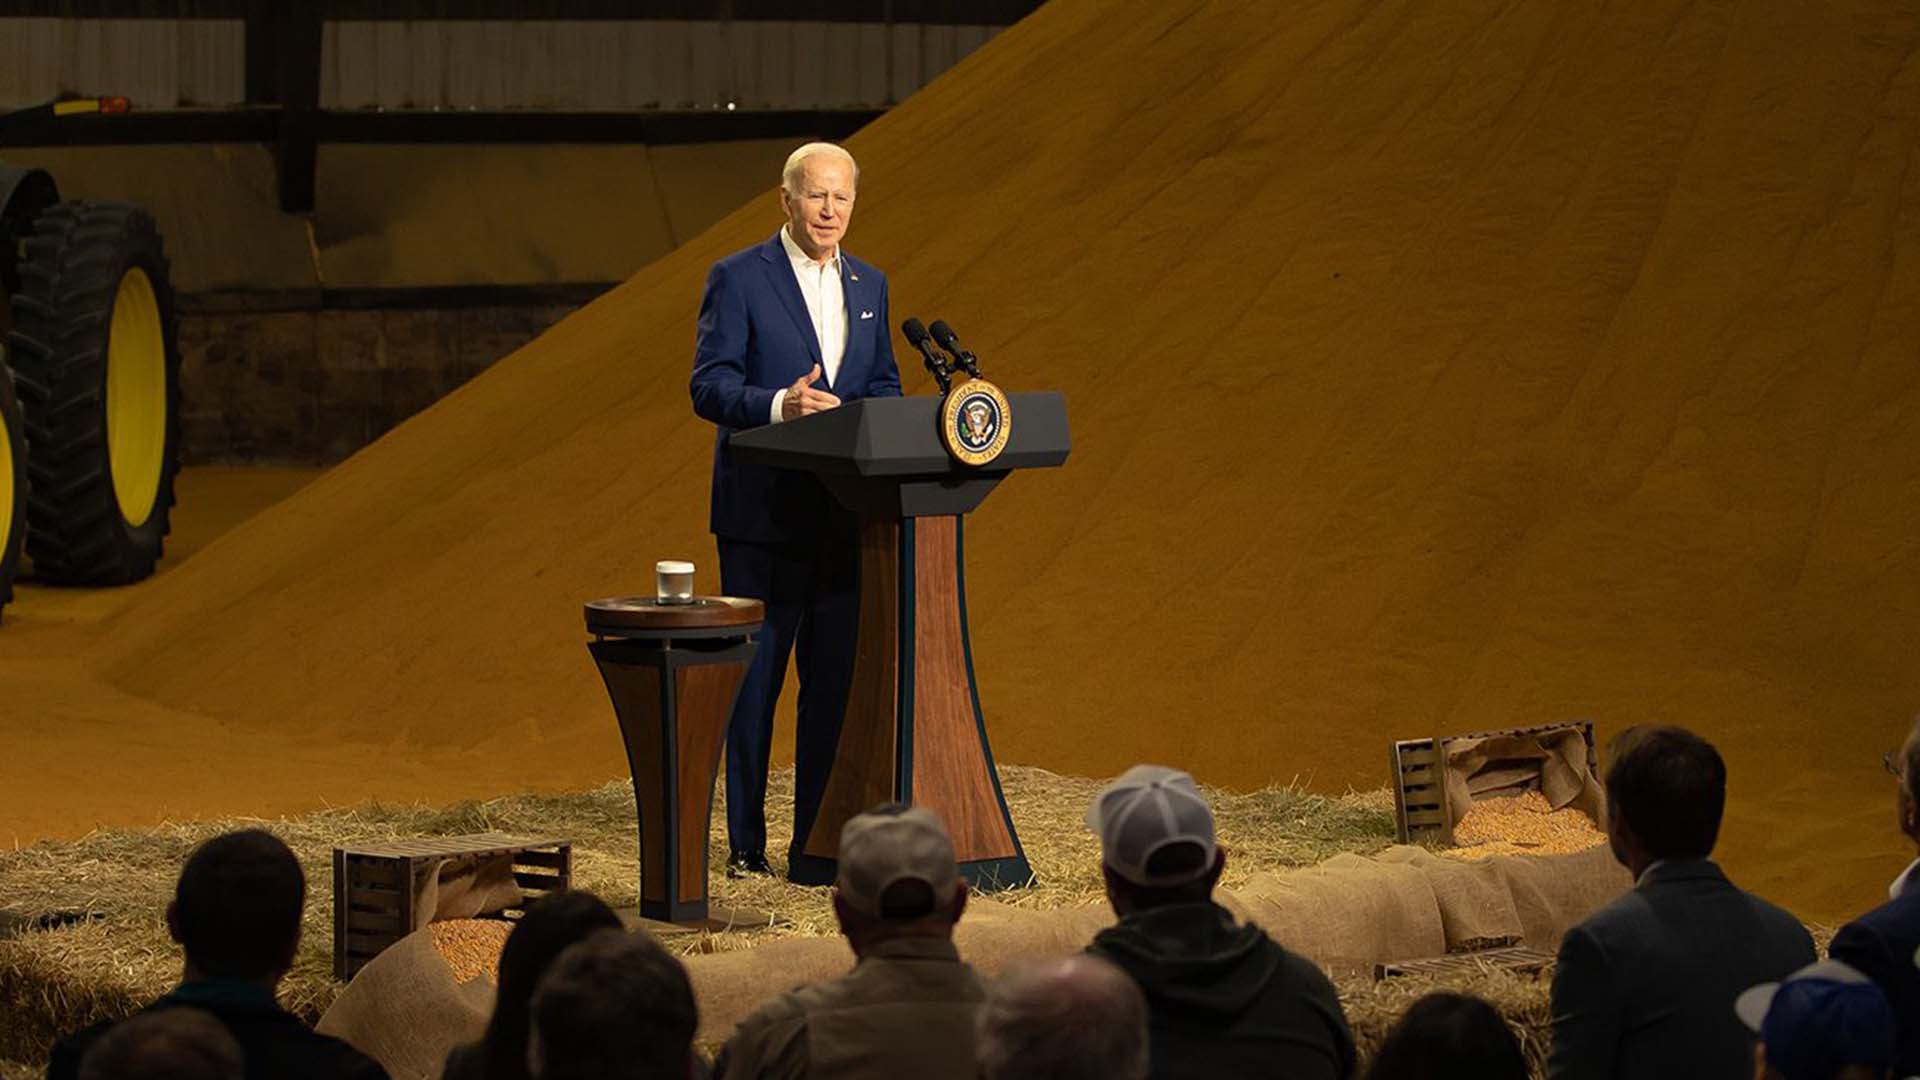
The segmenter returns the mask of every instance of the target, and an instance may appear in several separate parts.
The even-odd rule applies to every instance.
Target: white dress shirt
[[[831,388],[835,380],[845,351],[848,328],[847,312],[841,275],[841,264],[837,247],[824,264],[814,261],[791,237],[788,226],[782,226],[780,239],[789,257],[819,345],[824,378]],[[781,422],[786,388],[775,392],[771,407],[771,422]]]
[[[1898,899],[1905,893],[1907,889],[1920,883],[1920,859],[1915,859],[1894,881],[1889,888],[1889,896],[1893,899]],[[1920,963],[1920,956],[1916,956],[1916,963]]]

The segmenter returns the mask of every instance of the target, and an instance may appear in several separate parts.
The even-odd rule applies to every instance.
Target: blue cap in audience
[[[1739,995],[1734,1009],[1747,1026],[1759,1034],[1769,1065],[1788,1080],[1826,1080],[1844,1066],[1857,1065],[1883,1071],[1893,1064],[1896,1045],[1896,1023],[1893,1010],[1879,987],[1859,971],[1841,962],[1828,959],[1806,966],[1778,983],[1759,984]]]

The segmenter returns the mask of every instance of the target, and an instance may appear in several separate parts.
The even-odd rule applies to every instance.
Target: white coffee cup
[[[694,563],[685,561],[663,560],[656,563],[656,591],[657,601],[662,604],[691,604],[695,569]]]

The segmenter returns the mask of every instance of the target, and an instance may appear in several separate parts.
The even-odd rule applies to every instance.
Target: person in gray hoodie
[[[1229,1077],[1344,1080],[1354,1074],[1355,1052],[1351,1033],[1329,978],[1316,965],[1278,945],[1256,925],[1239,923],[1211,897],[1225,865],[1225,853],[1215,841],[1213,815],[1190,775],[1165,767],[1139,764],[1105,787],[1088,811],[1087,823],[1101,839],[1106,893],[1120,922],[1097,935],[1087,951],[1118,966],[1140,986],[1148,1005],[1151,1076],[1155,1080]]]

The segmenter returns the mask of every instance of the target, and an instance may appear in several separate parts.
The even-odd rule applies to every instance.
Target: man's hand
[[[839,398],[832,393],[813,389],[810,384],[820,377],[823,368],[816,363],[807,375],[797,380],[787,388],[781,403],[781,417],[784,421],[832,409],[841,403]]]

